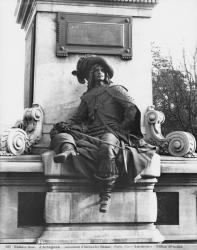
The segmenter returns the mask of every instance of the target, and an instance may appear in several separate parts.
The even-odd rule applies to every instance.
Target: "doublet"
[[[95,136],[100,133],[105,131],[112,132],[120,134],[120,133],[125,134],[136,128],[133,127],[137,112],[139,112],[135,104],[133,99],[129,96],[127,90],[123,86],[119,85],[106,86],[102,86],[96,87],[85,93],[81,98],[81,102],[77,112],[72,119],[72,123],[77,124],[85,123],[87,127],[87,133]],[[138,126],[137,131],[131,131],[141,136],[140,125],[139,123]]]

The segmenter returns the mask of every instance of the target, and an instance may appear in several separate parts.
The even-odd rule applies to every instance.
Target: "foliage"
[[[162,111],[165,115],[166,119],[162,127],[164,135],[175,130],[181,130],[189,132],[193,134],[197,139],[197,74],[196,70],[197,54],[197,48],[192,58],[192,62],[189,64],[186,59],[185,51],[183,49],[183,59],[181,68],[175,67],[171,57],[163,57],[159,48],[155,46],[152,47],[153,63],[152,68],[153,90],[153,101],[156,110]]]

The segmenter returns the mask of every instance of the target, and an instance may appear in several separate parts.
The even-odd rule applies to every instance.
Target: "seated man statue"
[[[111,193],[115,183],[125,183],[138,175],[150,164],[152,157],[155,153],[155,147],[148,144],[141,138],[143,137],[140,127],[140,112],[129,95],[125,87],[113,84],[111,80],[113,76],[113,70],[103,58],[98,56],[90,56],[80,58],[77,64],[77,69],[72,72],[73,75],[77,76],[79,83],[87,83],[87,91],[82,95],[80,104],[74,116],[69,121],[56,123],[50,133],[51,137],[50,148],[55,151],[54,161],[57,163],[63,163],[72,159],[76,168],[86,177],[98,184],[100,195],[100,212],[106,212],[108,209]]]

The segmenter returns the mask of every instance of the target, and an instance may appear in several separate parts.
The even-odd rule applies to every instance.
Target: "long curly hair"
[[[95,64],[91,69],[89,73],[88,80],[87,78],[88,84],[88,88],[87,92],[88,91],[95,87],[95,82],[94,73],[97,67],[100,66],[99,64]],[[109,85],[113,82],[111,81],[109,76],[107,72],[104,70],[105,77],[104,80],[104,84]]]

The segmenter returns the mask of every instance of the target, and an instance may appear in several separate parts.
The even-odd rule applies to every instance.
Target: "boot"
[[[76,152],[73,144],[69,143],[64,143],[61,148],[61,153],[60,153],[55,156],[54,157],[54,162],[57,163],[63,163],[69,158],[67,157],[74,156],[76,155]]]
[[[108,211],[111,199],[111,193],[117,178],[118,178],[118,169],[116,165],[115,159],[111,159],[104,157],[102,157],[99,166],[98,171],[95,175],[95,177],[97,181],[101,191],[100,196],[100,206],[99,211],[103,213],[105,213]]]
[[[111,200],[111,193],[110,196],[104,195],[100,196],[100,202],[99,202],[100,204],[99,211],[103,213],[106,213],[109,209],[110,204]]]
[[[108,211],[110,204],[111,200],[111,196],[112,190],[114,186],[116,179],[116,177],[110,177],[108,178],[99,178],[100,182],[100,187],[102,188],[102,192],[100,194],[100,202],[99,200],[100,206],[99,211],[103,213],[106,213]]]

